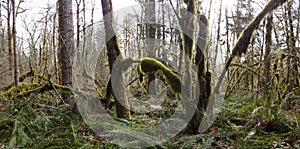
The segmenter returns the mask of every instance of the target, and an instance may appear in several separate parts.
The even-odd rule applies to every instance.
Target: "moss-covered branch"
[[[221,83],[222,83],[226,73],[232,61],[236,56],[240,56],[244,53],[245,54],[250,43],[251,38],[254,31],[259,25],[262,19],[270,12],[274,10],[279,6],[285,3],[288,0],[269,0],[267,4],[265,5],[263,9],[248,25],[243,31],[238,40],[234,46],[232,50],[232,53],[228,60],[226,62],[225,68],[223,69],[216,86],[214,90],[215,93],[218,93],[220,88]]]
[[[25,80],[25,79],[29,77],[34,76],[35,72],[31,69],[31,71],[29,71],[19,76],[19,82],[21,82]],[[2,88],[1,90],[6,91],[13,87],[15,83],[16,82],[13,82],[8,85]]]
[[[181,81],[178,75],[176,74],[170,69],[161,62],[156,59],[152,58],[145,58],[141,60],[137,67],[139,74],[143,74],[143,75],[147,74],[154,73],[161,71],[166,80],[166,81],[170,86],[173,92],[176,93],[180,93],[181,91]]]
[[[16,98],[27,97],[33,94],[39,93],[43,93],[47,91],[54,90],[55,88],[66,92],[72,92],[72,90],[71,88],[67,86],[63,86],[55,83],[52,83],[48,81],[43,84],[33,83],[25,83],[20,85],[16,87],[12,87],[12,88],[6,91],[1,94],[2,97],[11,98]]]

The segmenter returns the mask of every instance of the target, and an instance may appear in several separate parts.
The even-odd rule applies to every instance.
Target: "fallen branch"
[[[21,82],[25,80],[25,79],[29,77],[34,76],[34,74],[35,74],[33,70],[31,68],[31,71],[25,73],[19,76],[19,82]],[[6,86],[1,89],[2,91],[6,91],[13,87],[15,84],[14,80],[12,83]]]
[[[11,89],[2,93],[1,96],[7,98],[16,98],[27,97],[31,95],[32,94],[41,93],[52,90],[56,90],[56,88],[61,90],[64,91],[68,92],[72,92],[72,90],[70,87],[57,84],[56,84],[48,81],[43,84],[34,83],[30,83],[22,84],[20,86],[11,88]]]

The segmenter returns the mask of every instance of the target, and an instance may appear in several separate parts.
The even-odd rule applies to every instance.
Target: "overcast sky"
[[[38,19],[39,15],[41,18],[43,14],[44,15],[46,10],[44,8],[48,8],[48,5],[54,8],[57,1],[58,0],[25,0],[20,7],[28,9],[19,19],[24,18],[29,21],[30,20],[34,19],[32,20]],[[87,10],[87,16],[90,15],[89,11],[91,8],[91,4],[95,2],[95,21],[100,19],[102,15],[101,8],[101,1],[99,0],[86,0]],[[115,11],[119,9],[133,5],[138,4],[135,0],[112,0],[113,6],[114,11]],[[226,5],[228,7],[232,7],[236,2],[236,0],[223,0],[224,5],[222,6]],[[219,1],[221,0],[213,0],[213,7],[218,7],[219,5]],[[73,0],[73,5],[75,6],[77,1]],[[206,4],[210,1],[208,0],[203,0]],[[73,12],[76,12],[75,8],[74,6]],[[19,0],[16,1],[17,4]]]
[[[21,6],[24,8],[29,9],[21,16],[26,18],[28,19],[25,20],[31,20],[27,18],[33,18],[36,19],[40,15],[44,15],[46,10],[43,8],[47,8],[49,6],[55,8],[55,3],[56,5],[57,0],[25,0],[25,2],[23,2]],[[99,0],[86,0],[86,4],[87,10],[86,15],[89,16],[90,14],[89,10],[91,9],[91,4],[94,3],[95,3],[95,19],[100,19],[102,15],[101,6],[101,1]],[[112,0],[113,5],[113,9],[116,10],[129,6],[137,4],[138,3],[134,1],[136,0]],[[74,10],[73,8],[73,13],[77,12],[76,11],[76,2],[77,1],[73,0]]]
[[[24,0],[24,1],[21,5],[22,8],[26,9],[25,13],[21,14],[17,17],[17,33],[19,37],[22,36],[26,36],[26,34],[24,34],[24,20],[28,26],[33,26],[33,23],[36,22],[40,21],[45,15],[47,11],[47,7],[51,7],[52,15],[55,11],[55,7],[57,0]],[[88,25],[91,17],[91,13],[92,3],[95,3],[94,22],[96,22],[100,21],[102,17],[101,2],[100,0],[85,0],[86,2],[86,21]],[[139,4],[134,0],[112,0],[113,6],[114,11],[117,11],[121,9],[130,6]],[[223,0],[224,3],[223,6],[232,7],[236,2],[236,0]],[[215,8],[219,7],[219,4],[220,0],[213,0],[212,13],[213,16],[214,11],[219,10]],[[202,7],[204,7],[204,11],[208,11],[208,4],[209,0],[203,0],[205,6]],[[76,2],[77,1],[73,0],[73,12],[75,15],[76,9]],[[215,21],[213,21],[213,17],[211,17],[210,24],[215,24]],[[74,16],[74,23],[76,22],[76,18]],[[19,0],[16,0],[17,5]],[[4,14],[3,10],[2,13]]]

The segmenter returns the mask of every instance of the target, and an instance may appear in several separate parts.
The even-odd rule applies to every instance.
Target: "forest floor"
[[[186,135],[173,138],[161,145],[152,148],[300,148],[300,131],[299,127],[300,117],[300,102],[299,98],[286,97],[281,101],[274,101],[269,108],[266,105],[266,100],[257,97],[246,91],[237,91],[225,100],[225,105],[214,124],[204,134],[192,135]],[[93,132],[81,117],[78,111],[70,111],[68,107],[64,105],[58,105],[61,100],[53,96],[51,93],[38,94],[33,97],[20,98],[12,100],[0,98],[0,148],[119,148],[119,146],[108,142]],[[175,102],[170,100],[166,105],[170,105],[158,110],[160,111],[147,117],[135,114],[132,115],[132,120],[140,125],[149,125],[159,117],[172,114],[171,108]]]

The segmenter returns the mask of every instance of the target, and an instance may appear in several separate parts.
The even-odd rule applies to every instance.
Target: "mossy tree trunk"
[[[203,116],[203,113],[207,106],[211,90],[210,81],[211,74],[209,72],[206,68],[206,57],[205,53],[207,45],[208,22],[207,18],[203,15],[198,15],[197,22],[200,28],[200,30],[198,33],[197,38],[196,51],[195,62],[197,70],[197,75],[199,83],[199,98],[198,102],[197,107],[192,117],[192,118],[188,124],[188,132],[191,133],[197,133]]]
[[[238,40],[234,46],[232,50],[232,54],[231,55],[227,60],[225,66],[225,67],[222,71],[218,81],[213,91],[213,94],[218,94],[220,91],[220,87],[223,80],[225,76],[225,74],[229,67],[234,57],[239,56],[246,53],[247,51],[248,46],[252,37],[253,31],[257,28],[261,21],[267,14],[275,9],[279,6],[287,1],[288,0],[270,0],[265,6],[261,12],[250,22],[239,37]],[[201,121],[201,113],[200,113],[202,109],[201,102],[198,103],[201,103],[197,105],[197,108],[192,118],[187,127],[187,132],[194,133],[198,133],[198,128]],[[211,80],[209,79],[210,73],[209,74],[207,70],[206,77],[203,72],[206,69],[199,69],[199,67],[202,67],[203,65],[202,61],[205,61],[205,57],[203,53],[200,53],[200,63],[199,61],[198,67],[198,74],[203,75],[201,79],[202,80],[204,81],[204,77],[206,82],[206,80]],[[193,10],[192,12],[191,6],[193,0],[187,2],[187,8],[190,13],[195,14]],[[185,51],[189,52],[186,45],[186,39],[183,38],[186,36],[182,36],[183,40],[183,46]],[[211,86],[204,85],[208,90]],[[207,98],[208,99],[209,98],[204,96],[203,99]],[[182,30],[182,24],[180,24]],[[199,93],[201,94],[205,94],[206,93]],[[201,56],[203,59],[201,61]],[[192,49],[190,52],[192,53]],[[205,91],[201,90],[201,92]],[[200,86],[202,85],[201,83]]]
[[[188,58],[191,60],[193,51],[194,43],[194,38],[193,40],[194,34],[194,24],[193,24],[195,12],[195,1],[193,0],[189,0],[191,1],[187,1],[187,14],[185,11],[181,11],[184,13],[181,13],[181,21],[180,19],[179,24],[181,31],[181,35],[183,47],[183,49]]]
[[[191,1],[184,1],[187,5],[187,10],[182,10],[181,13],[181,18],[179,19],[180,35],[181,35],[182,47],[185,55],[183,56],[182,67],[183,75],[181,96],[183,105],[185,107],[187,116],[189,116],[193,114],[190,110],[193,108],[188,108],[195,105],[192,105],[193,101],[191,101],[192,94],[191,89],[192,91],[191,80],[192,80],[191,75],[191,62],[194,46],[194,29],[195,1],[193,0],[189,0]],[[189,132],[193,131],[189,124],[188,123],[186,131]]]
[[[268,85],[269,81],[271,80],[271,76],[270,72],[271,68],[271,53],[272,35],[272,28],[273,20],[272,11],[267,18],[266,30],[265,45],[264,62],[264,68],[263,73],[264,71],[265,80],[264,84],[266,88],[265,89],[264,95],[267,102],[269,107],[271,103],[270,90],[270,85]]]
[[[203,112],[207,105],[210,92],[210,82],[208,78],[207,80],[206,73],[207,75],[206,64],[205,49],[207,45],[206,39],[208,30],[207,29],[208,19],[203,15],[197,14],[195,10],[195,0],[191,0],[186,2],[187,6],[187,13],[181,13],[181,19],[179,23],[181,31],[182,45],[184,51],[187,56],[185,56],[189,59],[184,61],[183,66],[186,68],[183,82],[184,87],[183,94],[183,99],[189,99],[192,97],[192,93],[190,93],[191,87],[191,71],[190,73],[191,68],[189,63],[187,62],[192,60],[193,51],[196,47],[195,63],[197,67],[197,75],[200,87],[199,88],[199,100],[194,113],[189,113],[187,109],[188,114],[193,114],[192,117],[187,126],[186,132],[193,134],[198,132],[198,128],[200,125],[201,120],[203,116]],[[194,19],[200,20],[197,23],[200,28],[199,32],[197,34],[198,39],[196,41],[194,38],[194,32],[195,28],[194,23]],[[189,104],[189,101],[184,101],[183,100],[184,104]],[[197,43],[194,42],[197,41]]]
[[[257,29],[261,21],[267,14],[275,9],[279,6],[286,2],[288,0],[269,0],[259,14],[248,24],[239,37],[237,41],[234,45],[232,49],[232,52],[230,56],[226,61],[224,69],[223,69],[217,82],[213,92],[217,94],[220,92],[220,86],[223,81],[225,74],[228,70],[230,65],[235,57],[241,56],[241,55],[246,53],[252,37],[253,32]]]
[[[113,16],[112,12],[113,12],[112,4],[111,0],[101,0],[102,6],[102,10],[104,21],[105,33],[105,37],[107,52],[109,64],[110,73],[112,73],[113,67],[114,64],[117,59],[117,58],[121,53],[119,46],[118,39],[114,30],[113,25]],[[121,73],[120,76],[120,80],[119,78],[117,83],[121,84],[120,85],[117,91],[118,92],[113,92],[111,81],[111,78],[107,86],[107,99],[108,101],[110,97],[112,93],[113,94],[115,98],[115,102],[117,114],[117,117],[121,118],[130,119],[130,109],[125,89],[124,85],[124,81]],[[118,97],[123,97],[122,99],[118,99],[116,98],[116,94],[121,94],[123,95],[118,95]]]

